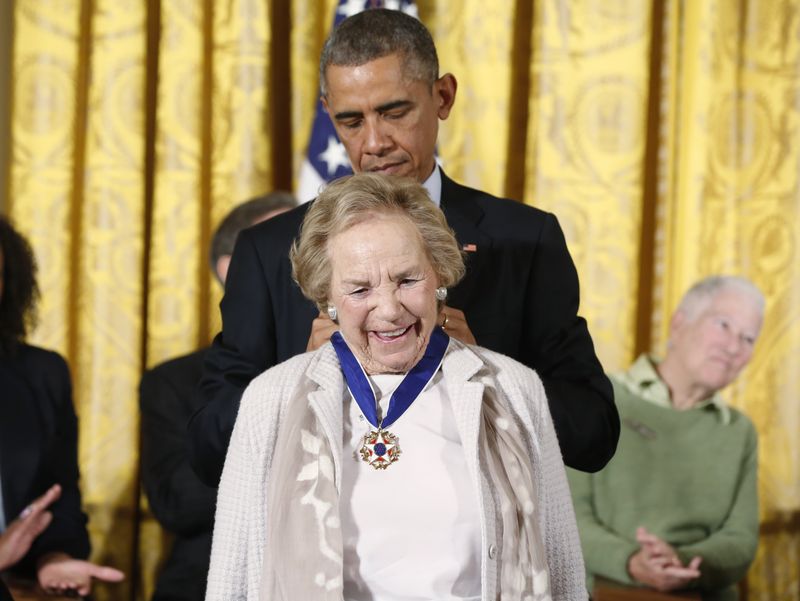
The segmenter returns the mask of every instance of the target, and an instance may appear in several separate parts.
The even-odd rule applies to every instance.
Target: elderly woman
[[[447,291],[465,272],[461,251],[442,214],[417,183],[363,173],[331,184],[310,207],[292,253],[293,274],[305,295],[338,322],[339,331],[319,350],[292,358],[255,378],[244,394],[220,484],[207,599],[334,600],[468,599],[473,600],[586,599],[580,546],[564,470],[542,383],[533,371],[502,355],[450,339],[437,322]]]

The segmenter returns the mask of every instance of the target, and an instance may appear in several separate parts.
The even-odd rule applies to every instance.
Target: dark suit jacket
[[[448,293],[447,305],[463,310],[478,344],[507,355],[535,369],[544,382],[565,462],[572,467],[592,472],[603,467],[614,453],[619,435],[619,422],[611,387],[596,356],[585,321],[578,316],[579,290],[577,274],[556,218],[552,214],[506,199],[502,199],[459,185],[442,174],[441,207],[460,244],[474,246],[475,250],[468,253],[466,278]],[[190,426],[194,469],[209,484],[218,482],[242,391],[252,379],[267,368],[306,350],[311,324],[318,311],[292,280],[288,251],[298,231],[308,204],[243,231],[237,240],[221,305],[223,328],[211,347],[202,384],[207,405],[193,417]]]
[[[57,482],[62,488],[61,497],[49,508],[53,515],[52,523],[34,542],[28,553],[11,571],[25,578],[35,578],[36,560],[48,552],[61,551],[81,560],[88,557],[90,548],[85,515],[81,510],[81,497],[78,484],[79,476],[77,450],[77,418],[73,407],[69,370],[63,358],[56,353],[28,345],[20,345],[16,356],[0,358],[0,476],[2,483],[4,513],[8,522],[15,518],[28,504]]]
[[[142,439],[141,476],[152,511],[163,527],[175,535],[171,551],[159,575],[153,601],[203,601],[209,565],[216,491],[202,483],[190,466],[187,423],[201,401],[197,388],[203,369],[203,364],[207,348],[166,362],[145,373],[141,381],[140,396]]]

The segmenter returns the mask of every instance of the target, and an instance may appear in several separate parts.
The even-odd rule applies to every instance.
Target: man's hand
[[[673,547],[641,526],[637,531],[636,536],[641,548],[628,559],[628,572],[634,580],[663,592],[686,588],[692,581],[700,576],[699,567],[702,559],[696,556],[684,567]]]
[[[0,571],[16,564],[27,553],[36,537],[44,531],[52,520],[52,514],[45,510],[61,495],[61,486],[55,485],[26,507],[17,519],[11,522],[8,527],[0,536]]]
[[[312,324],[311,331],[307,346],[307,352],[316,350],[324,344],[329,341],[333,333],[339,329],[338,324],[332,321],[327,314],[320,312],[319,316],[315,318]]]
[[[473,345],[477,343],[467,323],[464,313],[460,310],[443,305],[439,315],[439,323],[448,335],[462,342]]]
[[[439,314],[438,324],[443,326],[448,335],[468,344],[477,344],[475,339],[467,323],[464,313],[460,310],[451,307],[443,306]],[[339,329],[338,325],[329,318],[327,314],[321,312],[312,323],[311,331],[306,351],[314,351],[330,340],[331,335]]]
[[[124,573],[111,567],[101,566],[82,560],[75,559],[64,553],[51,553],[40,559],[37,574],[38,584],[48,594],[68,595],[75,592],[80,596],[88,595],[91,591],[93,578],[107,582],[121,582],[124,578]]]

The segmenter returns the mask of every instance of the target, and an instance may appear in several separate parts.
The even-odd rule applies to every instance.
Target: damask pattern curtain
[[[555,212],[562,224],[582,280],[582,309],[608,371],[624,368],[641,350],[663,351],[669,316],[683,292],[695,279],[714,272],[740,273],[753,279],[767,295],[768,315],[753,363],[727,397],[752,417],[760,433],[760,483],[763,530],[758,557],[748,577],[749,599],[798,599],[800,482],[800,390],[796,366],[800,350],[800,136],[800,7],[795,0],[558,0],[494,2],[418,0],[419,14],[436,38],[442,70],[456,74],[459,84],[455,110],[441,128],[439,151],[446,172],[457,180]],[[137,383],[143,369],[206,343],[218,328],[218,292],[204,260],[210,232],[231,206],[258,193],[295,186],[315,106],[317,58],[336,6],[335,0],[150,0],[141,3],[104,0],[15,0],[11,101],[11,154],[7,210],[38,253],[43,302],[33,342],[63,352],[71,365],[80,420],[82,484],[96,560],[117,565],[131,576],[123,586],[98,587],[96,599],[147,599],[164,537],[139,496]]]

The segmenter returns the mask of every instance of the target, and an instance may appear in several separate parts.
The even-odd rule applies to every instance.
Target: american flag
[[[316,197],[325,184],[335,179],[353,173],[344,146],[339,140],[332,124],[319,99],[318,99],[306,156],[301,167],[297,195],[300,202],[306,202]],[[334,28],[343,20],[368,8],[380,7],[402,11],[418,19],[418,12],[415,3],[410,0],[339,0],[333,23]]]

